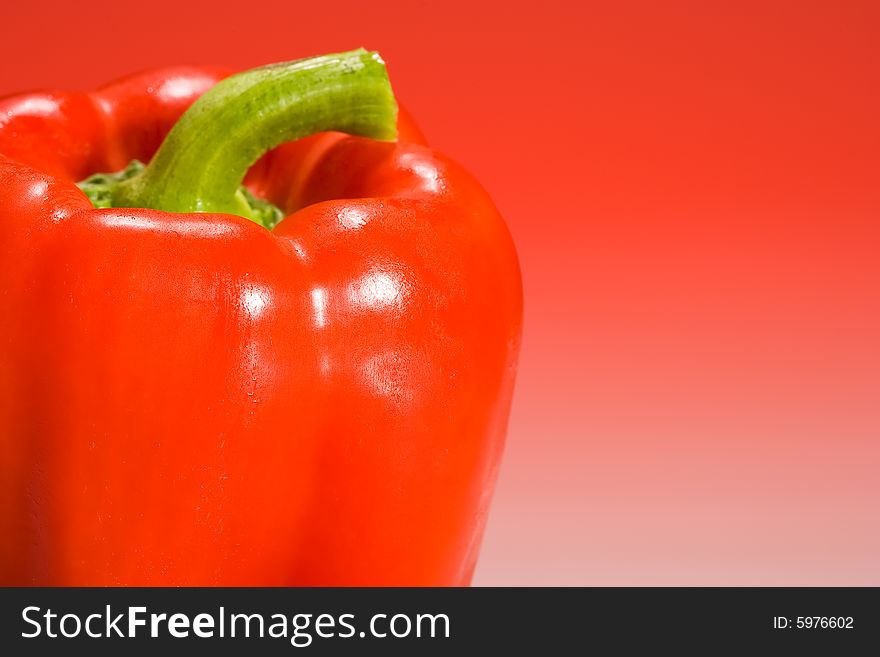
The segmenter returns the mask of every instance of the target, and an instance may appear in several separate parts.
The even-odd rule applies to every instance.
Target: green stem
[[[174,126],[149,164],[143,171],[118,182],[110,192],[112,207],[144,207],[173,212],[211,212],[237,214],[261,222],[261,218],[240,187],[246,172],[262,154],[280,144],[324,131],[335,131],[386,140],[395,139],[397,108],[384,64],[378,54],[360,50],[317,57],[250,70],[223,80],[199,98]]]

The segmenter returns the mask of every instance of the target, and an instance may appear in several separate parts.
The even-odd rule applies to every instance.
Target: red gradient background
[[[525,337],[507,450],[475,583],[482,585],[880,585],[880,28],[880,4],[872,2],[506,2],[313,2],[189,3],[179,0],[62,2],[6,3],[0,13],[0,95],[33,88],[89,88],[136,70],[179,62],[244,67],[364,45],[384,54],[400,99],[416,116],[432,144],[470,167],[489,189],[508,221],[521,255],[526,298]]]

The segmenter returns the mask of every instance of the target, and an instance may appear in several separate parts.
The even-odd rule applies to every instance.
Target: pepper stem
[[[209,212],[237,214],[262,223],[240,187],[246,172],[263,153],[283,143],[325,131],[337,131],[384,140],[396,139],[397,107],[384,63],[377,53],[359,50],[304,59],[250,70],[223,80],[200,97],[173,127],[149,164],[143,171],[117,184],[111,191],[113,207],[145,207],[172,212]]]

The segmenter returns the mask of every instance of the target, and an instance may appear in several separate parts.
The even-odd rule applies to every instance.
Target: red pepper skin
[[[272,231],[233,215],[176,214],[144,209],[95,209],[73,183],[95,172],[120,169],[133,158],[147,160],[183,110],[223,75],[190,67],[141,74],[88,94],[33,94],[0,100],[0,524],[0,585],[464,585],[470,582],[502,450],[521,335],[522,303],[519,267],[507,228],[487,195],[465,170],[423,145],[417,129],[403,116],[398,144],[327,134],[281,146],[251,170],[247,183],[291,214]]]

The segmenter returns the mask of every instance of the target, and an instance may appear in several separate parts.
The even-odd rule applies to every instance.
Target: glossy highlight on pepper
[[[427,146],[406,112],[397,112],[382,59],[363,50],[259,69],[235,76],[200,68],[174,68],[138,74],[89,93],[35,93],[0,99],[0,293],[5,305],[0,335],[0,585],[461,585],[470,582],[501,457],[523,324],[519,267],[507,227],[485,192],[466,170]],[[106,207],[96,208],[76,183],[104,173]],[[134,161],[150,163],[121,183],[117,175]],[[256,207],[278,207],[280,221],[266,221]]]

